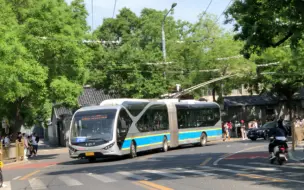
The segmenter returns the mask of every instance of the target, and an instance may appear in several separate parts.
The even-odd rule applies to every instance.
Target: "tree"
[[[94,47],[96,57],[94,58],[91,70],[93,71],[91,81],[96,87],[105,89],[109,92],[114,91],[124,97],[145,98],[154,98],[165,92],[167,90],[168,82],[164,78],[164,68],[154,65],[149,65],[149,63],[158,63],[162,61],[161,44],[161,23],[163,16],[163,12],[150,9],[143,9],[139,18],[133,12],[126,8],[123,8],[120,12],[116,19],[109,18],[104,20],[103,24],[95,32],[96,38],[108,41],[122,40],[120,44],[109,44],[105,47]],[[170,28],[171,25],[175,25],[175,23],[170,16],[167,20],[166,26],[169,25],[166,29],[167,38],[171,40],[171,36],[174,36],[174,27]]]
[[[304,15],[304,2],[301,0],[289,0],[285,1],[267,0],[237,0],[226,10],[226,23],[231,23],[235,20],[234,31],[236,32],[235,39],[245,41],[245,43],[242,52],[248,59],[251,54],[257,53],[260,54],[269,47],[277,47],[283,44],[290,44],[290,47],[295,51],[303,39],[304,25],[303,27]]]
[[[0,116],[6,116],[11,121],[9,125],[13,126],[12,132],[15,132],[25,122],[32,123],[37,116],[39,109],[44,102],[44,98],[46,97],[46,87],[45,82],[47,79],[47,68],[41,66],[31,55],[20,41],[21,33],[15,16],[10,5],[7,5],[5,1],[0,0],[0,5],[2,9],[0,16],[0,37],[1,35],[0,44],[0,52],[1,56],[0,63],[1,72],[0,77],[0,83],[1,87],[0,92]],[[15,126],[19,126],[16,129]]]
[[[287,99],[287,105],[289,109],[290,120],[292,120],[292,109],[291,104],[292,96],[303,86],[304,78],[296,73],[303,70],[302,60],[298,59],[302,57],[303,51],[303,35],[304,29],[303,25],[304,7],[304,2],[300,0],[287,1],[261,0],[259,1],[245,0],[246,1],[236,0],[226,12],[227,23],[231,22],[235,19],[236,23],[234,29],[236,33],[235,39],[246,41],[241,53],[247,58],[254,54],[261,55],[265,52],[265,56],[256,59],[257,64],[262,60],[268,60],[271,58],[280,58],[275,60],[282,63],[276,67],[271,68],[271,75],[265,76],[258,75],[257,79],[254,80],[253,86],[257,87],[262,84],[262,89],[282,95]],[[291,51],[289,51],[284,47],[289,47]],[[293,148],[295,144],[294,137],[293,139]]]
[[[0,25],[7,29],[5,33],[6,38],[2,39],[4,44],[12,45],[7,47],[5,52],[7,56],[3,62],[9,65],[1,65],[2,69],[7,74],[3,74],[1,79],[3,83],[9,81],[6,85],[1,96],[1,103],[7,111],[1,112],[13,120],[14,131],[18,131],[22,125],[30,125],[37,120],[42,121],[49,117],[50,111],[45,110],[50,108],[50,103],[64,103],[69,106],[76,106],[81,86],[86,83],[89,75],[87,67],[91,60],[92,56],[90,49],[82,42],[86,37],[89,28],[86,23],[86,19],[87,13],[85,9],[83,0],[74,0],[69,7],[63,0],[19,0],[7,1],[1,0],[6,11],[0,13],[2,23]]]
[[[241,53],[247,58],[253,55],[253,59],[256,63],[258,65],[262,63],[278,62],[282,63],[277,66],[269,67],[265,69],[261,68],[258,71],[258,77],[252,81],[254,81],[252,86],[257,91],[260,86],[262,90],[274,92],[283,95],[287,98],[290,110],[290,102],[293,95],[303,84],[303,78],[295,73],[295,72],[303,70],[302,60],[299,60],[303,53],[303,44],[302,46],[304,28],[302,24],[298,24],[303,21],[304,10],[302,9],[304,6],[304,2],[299,0],[289,1],[268,1],[264,0],[256,1],[246,0],[244,1],[236,0],[226,12],[227,23],[234,21],[236,21],[234,29],[236,33],[235,39],[245,41],[245,44]],[[272,72],[267,75],[260,75],[261,70],[262,71]]]
[[[183,80],[182,86],[186,88],[212,79],[227,75],[234,74],[249,73],[253,71],[255,67],[253,62],[237,56],[243,43],[240,41],[234,41],[231,34],[226,32],[218,25],[216,16],[202,13],[196,23],[192,25],[187,25],[189,29],[187,30],[184,38],[185,42],[179,45],[175,45],[176,53],[170,53],[176,56],[175,60],[181,60],[179,65],[190,72],[183,76],[190,80]],[[230,93],[232,89],[238,88],[242,85],[241,82],[240,77],[236,78],[225,79],[225,82],[220,81],[211,84],[207,86],[212,89],[213,101],[216,101],[215,95],[219,94],[219,102],[222,98],[222,94],[226,94]],[[199,89],[194,92],[197,96],[201,96],[202,91]]]

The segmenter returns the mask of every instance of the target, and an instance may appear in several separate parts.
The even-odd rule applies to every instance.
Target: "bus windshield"
[[[115,117],[117,110],[115,109],[106,109],[102,110],[94,110],[76,113],[72,122],[71,133],[71,140],[72,144],[79,144],[94,141],[100,141],[107,142],[112,140],[113,136],[113,129],[115,118]]]

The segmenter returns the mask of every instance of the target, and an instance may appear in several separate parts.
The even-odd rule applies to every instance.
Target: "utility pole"
[[[166,48],[165,35],[164,24],[165,26],[165,21],[168,15],[174,8],[175,6],[176,8],[177,3],[173,3],[170,10],[165,14],[162,22],[162,48],[164,61],[166,64]]]

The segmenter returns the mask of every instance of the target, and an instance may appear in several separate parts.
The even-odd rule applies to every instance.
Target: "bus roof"
[[[127,98],[123,99],[111,99],[105,100],[100,103],[100,106],[113,105],[122,105],[124,101],[125,102],[139,102],[137,103],[146,102],[150,102],[149,100],[145,99],[130,99]]]
[[[176,106],[179,107],[201,107],[216,108],[220,108],[219,104],[218,104],[214,102],[209,102],[193,101],[185,101],[177,103],[176,102]]]
[[[88,107],[84,107],[79,109],[74,113],[79,112],[90,111],[95,110],[110,109],[118,109],[121,107],[119,106],[86,106]]]

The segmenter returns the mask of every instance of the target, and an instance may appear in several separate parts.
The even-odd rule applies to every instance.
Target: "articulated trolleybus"
[[[203,102],[192,100],[182,100],[172,99],[156,100],[134,99],[112,99],[103,101],[99,106],[91,106],[82,108],[76,111],[73,116],[70,128],[69,149],[70,158],[88,158],[90,162],[94,161],[98,158],[110,156],[119,156],[128,154],[132,157],[136,157],[138,152],[147,150],[160,148],[164,151],[168,151],[169,147],[176,147],[187,144],[197,144],[204,147],[208,141],[216,140],[221,138],[222,132],[220,114],[220,106],[212,102]]]

